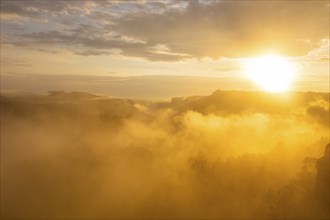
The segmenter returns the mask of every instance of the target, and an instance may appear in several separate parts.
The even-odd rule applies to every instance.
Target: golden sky
[[[284,57],[295,65],[298,75],[290,90],[298,91],[329,91],[329,1],[217,1],[213,0],[185,1],[32,1],[19,1],[1,0],[1,91],[13,90],[18,91],[43,92],[50,90],[80,90],[132,98],[138,92],[142,98],[154,92],[159,97],[177,95],[208,94],[216,89],[245,90],[257,89],[243,74],[242,63],[244,59],[271,53]]]

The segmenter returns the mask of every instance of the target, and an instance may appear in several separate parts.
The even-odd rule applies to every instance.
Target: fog
[[[46,96],[22,95],[14,97],[1,97],[1,217],[9,219],[56,219],[72,218],[81,219],[136,219],[140,218],[231,219],[315,219],[324,217],[324,213],[320,212],[315,201],[315,164],[317,159],[323,156],[325,146],[329,141],[329,93],[298,93],[276,94],[257,92],[217,91],[208,96],[174,98],[169,102],[147,102],[112,98],[77,92],[52,92]]]

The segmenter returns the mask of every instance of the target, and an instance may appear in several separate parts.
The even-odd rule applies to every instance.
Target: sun
[[[295,78],[296,70],[295,66],[289,61],[286,58],[274,55],[267,55],[261,57],[253,58],[245,60],[244,65],[244,72],[247,78],[251,79],[255,83],[262,89],[269,92],[283,92],[288,90],[291,84]]]

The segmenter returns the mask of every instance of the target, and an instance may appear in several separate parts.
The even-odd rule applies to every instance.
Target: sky
[[[144,0],[130,1],[71,1],[29,0],[25,1],[1,0],[1,91],[45,92],[51,90],[76,90],[132,98],[161,98],[184,95],[206,95],[217,89],[230,90],[260,90],[245,76],[242,64],[245,59],[271,54],[283,57],[293,63],[297,71],[297,77],[290,89],[296,91],[312,91],[329,92],[329,1],[218,1],[214,0],[184,1],[157,0],[151,1]]]

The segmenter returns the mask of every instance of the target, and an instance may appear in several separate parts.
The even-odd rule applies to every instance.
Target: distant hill
[[[252,112],[277,113],[288,113],[295,109],[305,107],[314,102],[322,102],[329,103],[329,93],[315,93],[311,92],[303,93],[305,92],[281,94],[262,92],[234,91],[224,91],[218,90],[208,96],[196,96],[183,98],[173,98],[167,107],[172,107],[182,111],[193,110],[205,114],[213,113],[214,114],[236,114]]]
[[[47,96],[22,96],[8,97],[1,94],[1,99],[2,105],[17,105],[25,103],[33,106],[37,108],[36,104],[43,106],[52,106],[52,108],[58,104],[63,108],[64,104],[68,104],[66,107],[74,105],[84,106],[76,111],[87,111],[92,108],[94,112],[101,112],[106,109],[117,114],[127,112],[135,111],[137,104],[145,105],[149,108],[154,108],[159,109],[170,108],[178,112],[195,111],[204,114],[218,114],[223,115],[232,114],[255,113],[280,114],[286,114],[301,109],[310,114],[322,115],[322,119],[329,111],[329,93],[324,93],[304,92],[280,94],[263,92],[237,91],[224,91],[218,90],[208,96],[198,96],[178,97],[172,98],[171,102],[155,102],[137,101],[125,99],[114,98],[81,92],[50,91]]]
[[[49,91],[48,94],[48,98],[52,99],[50,100],[63,101],[76,101],[74,102],[80,101],[84,101],[96,99],[101,98],[106,98],[104,97],[84,92],[74,92],[56,91]]]

